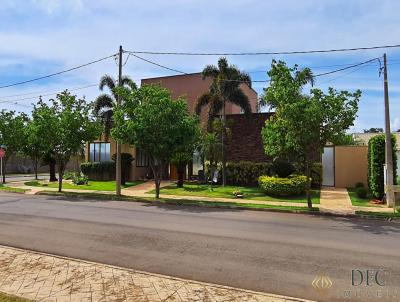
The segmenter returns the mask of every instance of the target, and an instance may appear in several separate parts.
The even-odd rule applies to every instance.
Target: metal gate
[[[332,146],[328,147],[324,147],[323,153],[322,156],[322,175],[323,173],[322,184],[324,186],[335,186],[335,148]]]

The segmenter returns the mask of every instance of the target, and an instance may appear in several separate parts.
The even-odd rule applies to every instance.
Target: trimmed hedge
[[[267,176],[259,176],[259,183],[260,187],[264,190],[267,195],[278,196],[294,196],[304,194],[306,189],[307,183],[307,177],[303,175],[291,176],[293,177],[283,178]]]
[[[105,181],[110,180],[114,180],[115,178],[115,162],[111,161],[105,161],[101,162],[85,162],[80,165],[81,170],[83,174],[87,175],[91,180],[103,180]]]
[[[374,197],[380,199],[384,196],[384,175],[385,153],[385,136],[383,133],[382,135],[378,135],[371,138],[368,143],[368,185],[371,192]],[[394,170],[393,171],[394,183],[396,183],[396,169],[397,165],[396,146],[396,140],[395,136],[392,136],[393,163]]]
[[[226,166],[226,177],[227,183],[231,185],[242,186],[257,186],[259,177],[263,175],[271,175],[271,168],[272,164],[269,162],[257,162],[241,161],[239,162],[228,162]]]

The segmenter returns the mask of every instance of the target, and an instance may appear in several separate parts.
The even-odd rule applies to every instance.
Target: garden
[[[220,178],[218,183],[197,181],[195,182],[185,182],[182,187],[172,185],[161,188],[161,193],[165,195],[194,196],[213,198],[226,198],[265,201],[290,202],[297,203],[307,203],[306,189],[308,185],[307,177],[298,173],[294,165],[286,161],[277,160],[273,162],[256,163],[243,161],[239,162],[228,162],[226,166],[226,177],[227,185],[223,186]],[[319,189],[322,169],[320,164],[314,164],[312,171],[311,192],[311,199],[314,204],[319,204],[319,198],[320,194]],[[153,190],[148,193],[155,193]],[[206,174],[210,174],[209,170]],[[209,168],[209,165],[205,165]]]
[[[353,206],[377,207],[381,207],[385,206],[384,195],[384,175],[385,153],[385,137],[383,134],[372,137],[369,141],[368,146],[368,188],[362,183],[357,183],[353,188],[347,188],[347,190]],[[392,136],[393,162],[394,167],[397,167],[396,144],[395,136]],[[399,180],[396,174],[396,170],[394,170],[393,183],[397,184]]]

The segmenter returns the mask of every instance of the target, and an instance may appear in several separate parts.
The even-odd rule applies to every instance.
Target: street
[[[0,244],[5,245],[125,267],[150,272],[264,292],[322,301],[398,301],[400,296],[400,239],[400,223],[362,219],[265,212],[147,204],[143,203],[68,199],[64,197],[30,196],[0,192]],[[358,274],[368,271],[385,270],[384,277],[379,276],[380,285],[374,284],[375,279],[371,278],[369,286],[365,286],[365,278],[352,280],[352,270]],[[327,275],[332,282],[332,288],[315,289],[312,285],[314,278],[320,274]],[[377,297],[377,290],[381,290],[382,297]]]

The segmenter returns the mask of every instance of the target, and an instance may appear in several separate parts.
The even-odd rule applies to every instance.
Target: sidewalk
[[[245,301],[276,302],[303,301],[307,300],[293,298],[206,283],[137,271],[108,265],[61,257],[8,247],[0,246],[0,291],[29,299],[40,301],[73,301],[136,301],[158,302],[165,301],[206,301],[210,302],[225,301],[240,302]]]

